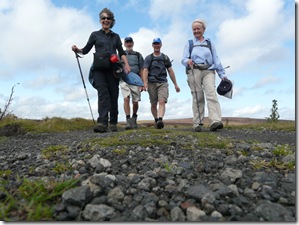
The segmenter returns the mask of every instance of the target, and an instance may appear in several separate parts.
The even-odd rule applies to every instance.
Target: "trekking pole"
[[[86,87],[83,76],[81,68],[79,61],[78,57],[79,58],[83,58],[82,57],[78,55],[79,54],[75,52],[76,57],[79,69],[81,75],[82,81],[85,91],[87,99],[89,106],[90,111],[94,125],[95,123],[95,122],[92,111],[91,106],[89,100],[88,94],[86,88]]]
[[[200,124],[202,124],[201,118],[200,115],[199,102],[196,90],[195,78],[193,64],[191,67],[190,65],[192,74],[194,81],[193,80],[194,88],[194,92],[196,99],[196,103],[198,112],[199,120]]]

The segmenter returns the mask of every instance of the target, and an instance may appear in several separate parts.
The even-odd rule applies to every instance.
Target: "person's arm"
[[[170,77],[175,87],[176,92],[180,92],[180,89],[178,85],[177,84],[175,74],[173,69],[171,68],[173,67],[170,67],[167,69]]]
[[[72,50],[77,53],[84,54],[84,55],[89,53],[89,52],[92,48],[95,42],[95,37],[93,33],[90,36],[88,41],[84,48],[79,49],[81,48],[79,48],[75,45],[72,46]]]
[[[221,77],[222,81],[223,79],[227,79],[225,70],[224,69],[221,63],[217,54],[216,49],[213,43],[211,43],[211,49],[212,53],[213,63],[215,67],[215,69],[220,79]]]
[[[125,54],[124,54],[120,56],[122,57],[121,58],[125,65],[124,68],[125,66],[125,71],[126,73],[130,73],[131,69],[129,65],[128,60]]]
[[[187,65],[192,66],[193,64],[189,51],[189,42],[186,44],[185,45],[183,51],[183,56],[181,62],[181,64],[185,66],[186,67]]]
[[[140,77],[142,81],[143,81],[143,80],[144,74],[143,76],[144,72],[144,70],[142,67],[139,72]],[[140,88],[140,92],[141,91],[145,90],[144,86]],[[143,82],[143,83],[144,83],[145,82]]]
[[[148,72],[149,72],[147,68],[144,68],[143,70],[142,77],[144,85],[144,91],[147,91],[148,85]]]

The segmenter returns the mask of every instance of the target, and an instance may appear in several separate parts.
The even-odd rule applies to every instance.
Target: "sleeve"
[[[146,56],[146,58],[144,60],[143,68],[148,69],[149,68],[150,60],[150,55]]]
[[[144,64],[144,59],[142,55],[140,55],[142,54],[138,52],[138,56],[139,68],[142,69]]]
[[[94,32],[92,33],[91,34],[87,43],[82,50],[83,50],[83,54],[85,55],[85,54],[89,53],[90,49],[91,50],[95,43],[95,37]]]
[[[122,46],[122,43],[120,38],[118,34],[117,35],[117,43],[116,47],[119,55],[121,58],[122,55],[126,55],[126,54]]]
[[[182,62],[180,63],[186,67],[187,65],[187,63],[189,59],[189,53],[190,55],[189,50],[189,43],[188,43],[186,44],[185,45],[183,51],[183,56],[181,61]]]
[[[225,71],[221,63],[216,51],[215,45],[211,42],[211,46],[213,61],[214,66],[217,73],[220,78],[223,78],[225,75]]]
[[[166,54],[165,56],[165,66],[167,69],[171,67],[172,65],[172,64],[168,56]]]

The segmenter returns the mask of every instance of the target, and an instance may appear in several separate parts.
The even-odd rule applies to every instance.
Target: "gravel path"
[[[203,148],[198,148],[191,150],[184,149],[185,143],[193,143],[196,147],[201,140],[190,135],[181,137],[167,145],[153,145],[145,148],[138,145],[125,145],[121,146],[89,148],[89,144],[83,144],[83,140],[89,140],[93,138],[103,138],[116,134],[112,133],[101,134],[88,130],[57,133],[27,134],[0,139],[0,170],[12,170],[14,174],[32,179],[54,180],[60,180],[78,177],[81,181],[79,186],[64,193],[55,207],[54,220],[61,221],[177,221],[296,221],[296,196],[295,169],[279,169],[275,167],[264,167],[253,169],[253,162],[270,162],[274,158],[286,164],[295,161],[296,132],[240,130],[230,130],[224,129],[218,132],[214,132],[220,140],[229,138],[233,140],[229,149]],[[54,145],[67,145],[70,150],[68,156],[58,157],[54,160],[47,160],[41,157],[41,150]],[[57,175],[51,170],[56,162],[70,162],[73,170]],[[287,144],[293,153],[286,156],[278,156],[273,153],[277,146]],[[115,154],[114,148],[126,149],[125,154]],[[134,138],[139,132],[133,132],[129,138]],[[8,188],[14,188],[13,178]],[[122,133],[127,133],[122,129],[118,130]],[[35,168],[31,173],[29,168]],[[170,133],[175,131],[169,128]]]

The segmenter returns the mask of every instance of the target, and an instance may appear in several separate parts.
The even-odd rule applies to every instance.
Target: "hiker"
[[[125,129],[127,130],[132,129],[136,129],[137,127],[137,114],[139,106],[139,101],[141,101],[141,92],[143,91],[143,87],[141,87],[134,85],[127,84],[126,82],[121,79],[120,80],[120,84],[121,90],[124,100],[124,110],[126,117],[126,125]],[[133,38],[131,37],[126,37],[124,40],[124,45],[126,49],[125,52],[132,72],[139,75],[142,79],[143,66],[144,60],[142,55],[138,52],[133,50],[134,44]],[[131,97],[132,105],[132,118],[131,116],[130,103],[130,99]]]
[[[110,61],[111,54],[116,54],[116,49],[124,64],[125,73],[130,73],[130,67],[124,50],[119,35],[111,30],[115,23],[114,14],[109,9],[105,8],[99,13],[101,26],[102,26],[100,30],[92,32],[87,43],[84,48],[80,49],[75,45],[72,46],[72,50],[78,53],[85,54],[89,53],[92,47],[95,46],[94,60],[92,69],[93,79],[92,85],[98,91],[98,112],[99,116],[97,119],[97,125],[94,129],[94,131],[103,133],[108,131],[108,120],[110,124],[110,131],[117,132],[118,114],[119,79],[114,76],[113,70]],[[102,61],[98,59],[102,57]]]
[[[202,132],[205,104],[205,98],[207,102],[208,114],[211,131],[216,131],[223,128],[223,124],[221,121],[221,109],[218,100],[215,88],[215,71],[222,80],[228,79],[225,75],[225,71],[217,55],[215,47],[213,43],[211,43],[210,39],[204,37],[204,33],[206,28],[205,20],[197,19],[192,22],[192,29],[194,38],[187,43],[184,47],[183,56],[181,63],[186,67],[187,81],[190,88],[193,100],[192,106],[193,110],[193,128],[195,132]]]
[[[180,92],[180,88],[177,84],[175,74],[170,60],[167,55],[160,52],[162,46],[162,42],[160,38],[154,38],[152,44],[154,52],[146,57],[144,61],[144,67],[143,75],[144,89],[148,91],[150,101],[151,105],[151,112],[155,120],[155,127],[158,129],[162,129],[164,126],[163,119],[165,112],[166,108],[166,104],[169,96],[169,87],[167,77],[167,71],[174,85],[176,92]]]

